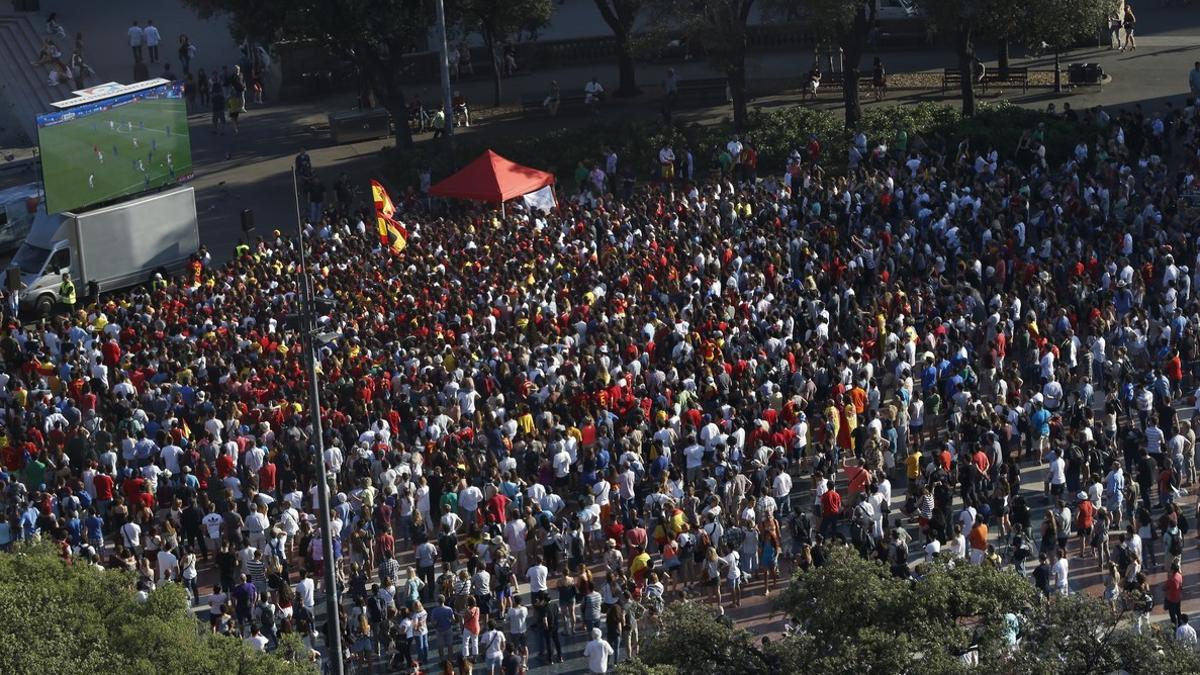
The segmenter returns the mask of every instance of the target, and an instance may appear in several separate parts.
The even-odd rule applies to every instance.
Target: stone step
[[[0,21],[0,85],[4,92],[4,101],[13,113],[12,121],[25,133],[31,142],[37,143],[36,116],[48,109],[49,89],[44,80],[40,80],[39,70],[30,65],[29,61],[36,57],[36,52],[31,56],[25,54],[20,26],[14,26],[13,22]]]

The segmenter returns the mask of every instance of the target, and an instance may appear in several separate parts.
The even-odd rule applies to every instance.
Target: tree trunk
[[[1056,93],[1061,93],[1063,90],[1061,79],[1060,54],[1059,48],[1056,45],[1054,53],[1054,84]]]
[[[1008,36],[1002,36],[998,43],[998,74],[1001,79],[1007,79],[1009,74],[1010,62],[1010,41]]]
[[[961,84],[962,106],[962,113],[964,117],[969,117],[974,115],[976,107],[974,84],[974,71],[973,66],[974,54],[969,31],[966,27],[959,27],[958,54]]]
[[[841,34],[838,41],[844,60],[842,67],[845,124],[847,129],[855,128],[862,119],[862,108],[858,84],[862,55],[865,49],[868,36],[875,21],[875,12],[873,6],[869,11],[864,3],[857,11],[849,30]]]
[[[862,119],[862,110],[858,82],[859,74],[858,59],[845,63],[843,74],[843,89],[845,120],[846,129],[854,129]]]
[[[641,93],[636,81],[636,69],[630,41],[630,34],[626,32],[616,34],[618,49],[618,63],[619,85],[614,95],[622,97],[633,97]]]
[[[494,101],[493,105],[498,107],[501,103],[502,87],[502,77],[503,77],[501,60],[497,58],[496,54],[493,50],[492,55],[494,90]]]
[[[738,56],[728,70],[728,84],[733,107],[733,121],[736,129],[743,130],[748,126],[748,107],[746,87],[744,54]]]
[[[407,102],[402,87],[394,86],[390,88],[390,95],[386,97],[384,105],[392,119],[395,127],[395,147],[400,148],[407,148],[412,146],[413,140],[409,122]]]

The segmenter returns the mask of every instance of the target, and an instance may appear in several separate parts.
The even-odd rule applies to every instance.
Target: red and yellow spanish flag
[[[394,219],[395,209],[393,204],[385,189],[378,181],[371,180],[371,188],[377,222],[377,229],[381,244],[389,249],[394,254],[398,254],[405,248],[407,241],[407,232],[404,226]]]

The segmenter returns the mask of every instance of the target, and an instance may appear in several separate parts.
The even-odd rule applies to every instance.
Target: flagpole
[[[440,42],[440,65],[444,112],[444,131],[448,145],[451,162],[451,166],[456,166],[454,159],[454,114],[452,102],[449,68],[447,35],[444,4],[443,0],[435,0],[438,32],[437,38]]]
[[[328,477],[324,454],[323,433],[320,416],[320,397],[317,376],[316,346],[314,342],[315,322],[311,281],[308,270],[305,248],[303,219],[301,215],[296,171],[293,165],[292,173],[294,193],[296,204],[301,302],[300,323],[301,337],[309,379],[309,409],[316,449],[317,486],[319,510],[318,514],[324,562],[324,582],[326,594],[326,659],[331,675],[342,675],[344,668],[339,609],[339,601],[331,527],[331,518]]]

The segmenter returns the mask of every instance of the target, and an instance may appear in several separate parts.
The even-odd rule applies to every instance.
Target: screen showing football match
[[[185,102],[182,83],[175,82],[39,116],[37,121],[47,209],[51,214],[69,211],[187,180],[191,177],[192,164]]]

